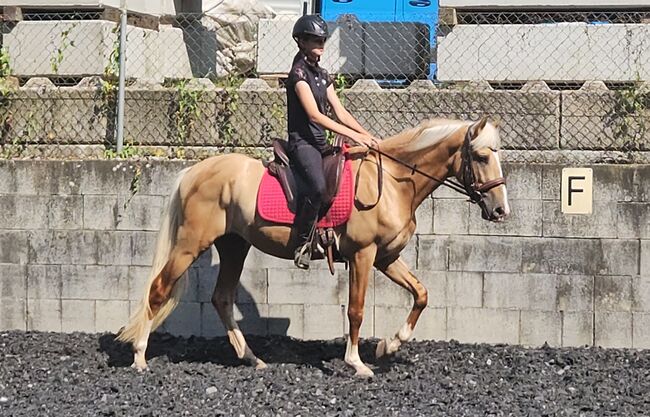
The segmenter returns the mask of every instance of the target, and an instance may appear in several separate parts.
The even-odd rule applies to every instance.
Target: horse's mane
[[[500,140],[499,129],[492,123],[488,122],[483,129],[478,137],[471,142],[473,150],[484,148],[489,148],[496,151],[500,148]]]
[[[430,119],[413,128],[407,129],[400,133],[382,141],[382,148],[389,152],[390,149],[401,150],[417,151],[434,146],[448,137],[460,128],[469,126],[472,122],[450,119]],[[500,140],[498,129],[492,124],[488,122],[478,137],[471,142],[474,150],[486,147],[496,150],[500,147]]]

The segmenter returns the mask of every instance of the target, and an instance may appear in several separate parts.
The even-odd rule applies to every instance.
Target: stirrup
[[[297,248],[294,254],[294,263],[298,268],[306,270],[309,269],[310,262],[311,258],[311,242],[307,242],[298,248]]]

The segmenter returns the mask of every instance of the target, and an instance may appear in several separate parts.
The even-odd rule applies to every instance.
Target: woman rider
[[[370,135],[343,106],[337,96],[328,73],[318,64],[324,52],[325,42],[329,34],[326,22],[319,15],[304,15],[298,19],[293,28],[292,35],[300,50],[295,57],[286,83],[288,114],[288,147],[291,161],[307,183],[294,222],[298,240],[298,246],[294,255],[294,262],[298,268],[308,269],[311,255],[311,236],[316,220],[326,213],[320,213],[326,188],[322,160],[323,156],[330,148],[326,140],[325,129],[352,139],[356,143],[370,146],[376,143],[376,139]],[[328,103],[339,122],[327,116]]]

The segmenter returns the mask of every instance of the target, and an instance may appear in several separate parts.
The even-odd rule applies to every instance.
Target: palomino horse
[[[503,220],[509,212],[505,185],[497,151],[499,144],[498,129],[484,119],[474,123],[454,120],[434,119],[382,141],[376,150],[352,148],[351,153],[360,156],[352,161],[353,172],[359,184],[355,204],[348,222],[336,228],[340,254],[349,261],[349,295],[348,312],[349,326],[345,362],[354,368],[358,376],[373,376],[372,370],[361,361],[358,351],[359,332],[363,317],[366,290],[373,265],[397,284],[412,292],[414,303],[405,323],[390,340],[382,340],[375,351],[378,357],[395,353],[411,336],[419,316],[427,304],[427,291],[399,256],[416,229],[415,212],[420,203],[443,182],[454,176],[459,183],[453,184],[481,206],[483,218],[493,221]],[[174,185],[159,234],[150,276],[140,305],[118,336],[119,340],[133,343],[134,367],[142,371],[147,367],[145,356],[149,335],[173,310],[181,296],[187,269],[200,254],[214,244],[220,254],[220,267],[212,301],[226,329],[230,341],[240,359],[260,369],[267,366],[250,349],[234,318],[233,309],[236,291],[245,260],[251,245],[270,255],[292,260],[296,242],[290,227],[263,221],[256,213],[256,194],[265,169],[261,161],[239,154],[229,154],[209,158],[181,171]],[[377,201],[378,172],[381,168],[384,176],[381,197],[376,205],[368,206],[358,203]],[[385,155],[383,164],[378,164],[378,155]]]

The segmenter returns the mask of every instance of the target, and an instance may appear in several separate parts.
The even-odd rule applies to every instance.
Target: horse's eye
[[[485,155],[479,155],[481,154],[477,155],[476,154],[475,160],[480,163],[487,163],[489,157]]]

